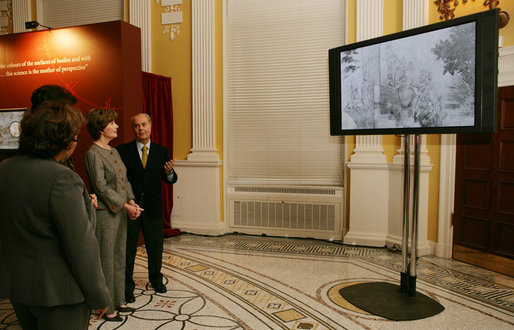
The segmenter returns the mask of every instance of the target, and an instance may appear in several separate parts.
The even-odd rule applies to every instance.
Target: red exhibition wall
[[[130,124],[131,116],[142,111],[142,86],[140,29],[122,21],[115,21],[74,27],[4,35],[0,37],[0,109],[19,108],[30,108],[30,97],[34,89],[46,84],[57,84],[65,87],[74,93],[78,101],[76,105],[84,114],[93,107],[109,107],[118,111],[118,138],[112,141],[113,146],[133,140],[133,136]],[[93,142],[84,127],[81,133],[81,140],[73,156],[77,171],[85,179],[84,153]],[[15,152],[3,150],[0,154],[1,159],[12,156]]]

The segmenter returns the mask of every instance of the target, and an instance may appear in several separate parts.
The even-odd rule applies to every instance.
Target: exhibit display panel
[[[115,109],[118,113],[118,137],[113,143],[117,144],[131,140],[133,136],[129,120],[133,114],[142,112],[142,86],[140,29],[122,21],[114,21],[73,27],[4,35],[0,36],[0,109],[30,108],[30,98],[33,90],[43,85],[52,84],[64,86],[74,94],[78,101],[76,105],[83,113],[94,107]],[[79,173],[84,177],[85,171],[82,157],[92,141],[84,128],[81,134],[82,139],[74,155],[75,164]],[[1,154],[1,158],[8,156]]]

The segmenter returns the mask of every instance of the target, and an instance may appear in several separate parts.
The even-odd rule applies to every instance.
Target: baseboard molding
[[[439,257],[446,258],[450,259],[452,256],[452,245],[444,244],[437,243],[435,246],[435,256]]]
[[[435,243],[428,240],[419,240],[418,243],[417,252],[418,256],[433,255],[435,252]],[[400,248],[401,250],[402,246],[402,238],[394,235],[388,235],[386,239],[386,246],[391,247],[389,248],[396,246]],[[409,239],[408,243],[409,249],[410,251],[411,242]]]
[[[217,225],[209,225],[204,223],[196,225],[190,222],[186,221],[181,221],[178,219],[173,219],[172,224],[172,228],[177,228],[184,232],[201,235],[217,236],[226,234],[227,232],[225,224],[221,223]]]
[[[382,233],[364,232],[359,232],[350,230],[345,236],[343,240],[344,244],[352,245],[365,246],[378,247],[382,247],[386,246],[386,235]]]

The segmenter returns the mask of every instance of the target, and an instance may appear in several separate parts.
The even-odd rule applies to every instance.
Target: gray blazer
[[[124,203],[131,199],[134,199],[132,188],[126,176],[126,169],[116,149],[107,150],[100,147],[93,143],[85,155],[85,163],[92,191],[98,196],[98,210],[108,210],[112,213],[116,214],[123,210]]]
[[[87,191],[83,181],[75,172],[51,159],[46,160],[23,156],[16,156],[0,163],[0,239],[2,243],[0,247],[0,296],[30,306],[54,306],[80,303],[85,301],[91,309],[103,308],[109,304],[111,299],[105,281],[100,262],[98,243],[94,234],[87,208],[92,206],[85,204]]]

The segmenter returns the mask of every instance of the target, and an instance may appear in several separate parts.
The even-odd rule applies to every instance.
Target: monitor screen
[[[331,135],[360,134],[415,134],[475,132],[482,133],[494,131],[496,114],[498,34],[498,10],[493,10],[372,39],[339,47],[329,50]]]

